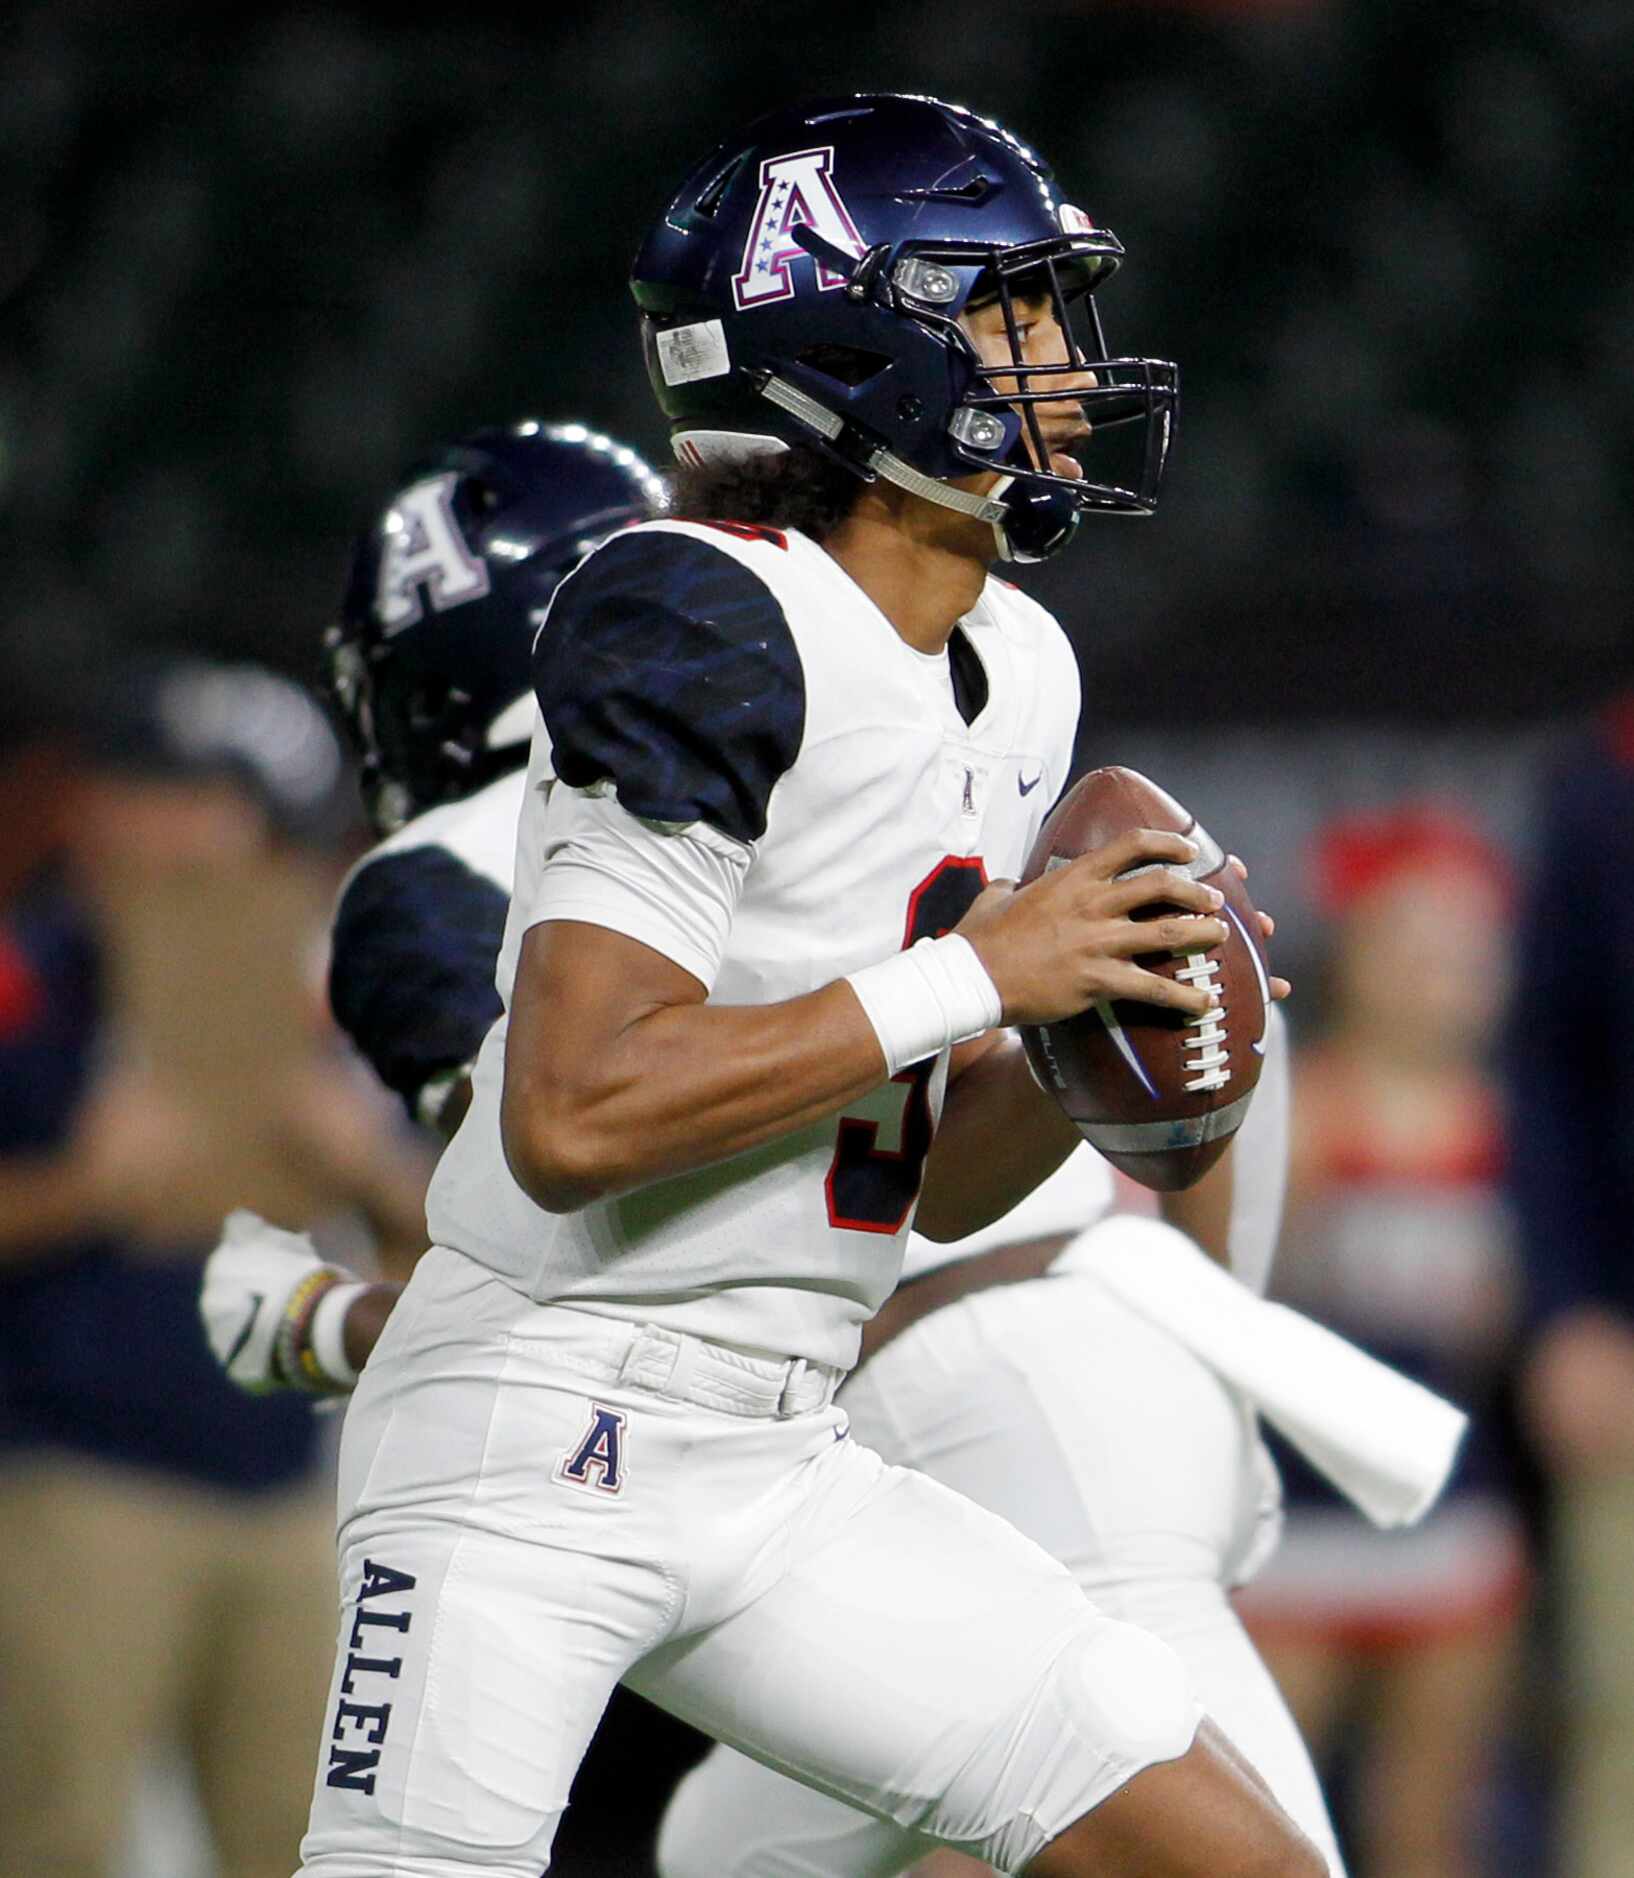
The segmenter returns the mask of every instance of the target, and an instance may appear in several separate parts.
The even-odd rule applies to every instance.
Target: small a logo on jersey
[[[557,1479],[608,1494],[619,1494],[624,1483],[623,1442],[626,1420],[625,1415],[593,1402],[590,1426],[580,1441],[558,1466]]]
[[[435,612],[484,596],[489,590],[489,574],[482,560],[471,553],[452,510],[452,492],[458,479],[454,473],[445,473],[413,485],[396,500],[390,517],[378,575],[376,609],[388,634],[419,622],[423,612],[421,588]]]
[[[830,174],[834,155],[832,146],[765,159],[760,168],[761,192],[738,274],[732,284],[739,311],[792,298],[795,290],[790,268],[799,262],[815,266],[818,288],[826,290],[844,285],[844,276],[808,254],[792,238],[792,228],[806,224],[836,248],[860,259],[865,246]]]
[[[410,1608],[375,1608],[371,1601],[384,1597],[401,1606],[418,1583],[415,1576],[366,1558],[330,1735],[325,1785],[373,1794],[392,1711],[389,1684],[400,1677],[403,1655],[383,1653],[394,1648],[395,1636],[382,1636],[381,1631],[407,1635],[413,1621]]]
[[[1018,792],[1023,798],[1029,795],[1038,785],[1042,778],[1043,772],[1039,772],[1031,781],[1026,780],[1018,773],[1017,778]]]

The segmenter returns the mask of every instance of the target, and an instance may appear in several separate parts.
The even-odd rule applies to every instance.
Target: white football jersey
[[[699,977],[717,1005],[791,1000],[957,923],[986,879],[1016,875],[1069,773],[1080,693],[1076,659],[1054,618],[1007,584],[992,578],[941,656],[916,652],[830,556],[800,533],[660,521],[614,536],[560,586],[535,651],[535,676],[550,744],[537,747],[518,823],[514,896],[499,961],[498,989],[507,1006],[523,933],[542,918],[590,919],[655,946]],[[472,1108],[436,1170],[427,1205],[432,1238],[481,1262],[531,1297],[658,1323],[750,1349],[850,1366],[864,1322],[894,1287],[945,1082],[946,1054],[899,1074],[845,1112],[719,1164],[560,1216],[538,1209],[509,1175],[498,1129],[506,1021],[499,1018],[478,1056]]]
[[[469,796],[431,808],[411,819],[368,851],[347,876],[349,883],[367,869],[391,858],[432,848],[444,850],[509,895],[512,883],[516,826],[524,790],[524,772],[520,766]],[[548,764],[548,736],[543,750]]]

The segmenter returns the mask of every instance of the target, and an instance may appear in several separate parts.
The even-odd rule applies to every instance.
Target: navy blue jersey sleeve
[[[387,853],[361,867],[345,888],[334,922],[329,988],[334,1015],[386,1085],[404,1097],[412,1115],[420,1091],[435,1077],[470,1062],[502,1007],[493,977],[509,901],[501,889],[444,848],[430,845]]]
[[[622,807],[644,819],[678,825],[702,821],[741,841],[762,836],[771,789],[796,760],[804,733],[806,702],[802,666],[782,608],[765,583],[724,550],[674,531],[638,529],[614,537],[559,588],[534,651],[534,685],[551,739],[556,774],[575,788],[611,779]]]

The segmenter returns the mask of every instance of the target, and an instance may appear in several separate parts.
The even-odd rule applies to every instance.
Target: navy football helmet
[[[751,454],[799,441],[840,459],[866,480],[878,476],[994,525],[1001,557],[1031,562],[1059,550],[1086,511],[1147,515],[1156,504],[1178,402],[1178,368],[1165,361],[1109,355],[1094,297],[1123,259],[1118,239],[1059,196],[1052,174],[1032,151],[996,122],[930,98],[866,93],[810,103],[766,115],[695,169],[644,242],[631,273],[651,378],[682,462]],[[1038,407],[1076,401],[1093,431],[1139,426],[1133,473],[1118,481],[1052,472]],[[1069,357],[1053,365],[1023,364],[1016,302],[1045,294],[1069,342]],[[958,321],[963,310],[995,301],[1001,306],[1013,364],[986,365]],[[949,487],[949,482],[986,470],[1002,478],[987,497]]]
[[[557,584],[587,552],[620,527],[651,518],[665,506],[662,482],[634,452],[581,425],[528,422],[479,430],[428,455],[407,471],[396,495],[356,545],[339,622],[324,637],[323,677],[359,755],[364,805],[382,834],[434,805],[465,796],[525,760],[532,721],[530,658],[533,639]]]

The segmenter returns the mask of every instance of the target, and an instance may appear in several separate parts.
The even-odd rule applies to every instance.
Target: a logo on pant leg
[[[626,1417],[621,1413],[593,1402],[590,1426],[577,1445],[562,1459],[555,1473],[559,1480],[610,1494],[619,1494],[624,1481],[623,1446]]]
[[[399,1678],[403,1656],[385,1654],[410,1628],[413,1614],[401,1605],[402,1598],[416,1587],[416,1577],[366,1558],[330,1738],[326,1785],[372,1794],[393,1704],[377,1699],[390,1692],[384,1685]],[[392,1598],[396,1607],[374,1607],[373,1599]]]

